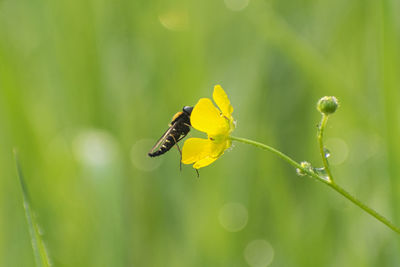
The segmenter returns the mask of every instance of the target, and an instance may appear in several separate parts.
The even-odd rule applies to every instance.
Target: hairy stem
[[[351,194],[337,184],[331,180],[327,180],[323,177],[312,171],[308,169],[304,168],[297,162],[285,154],[278,150],[265,144],[244,138],[230,136],[231,140],[255,146],[262,149],[267,150],[275,154],[279,157],[287,162],[294,167],[299,169],[311,177],[327,185],[340,194],[349,200],[369,214],[384,224],[396,233],[400,234],[400,228],[396,226],[386,218],[359,200]]]

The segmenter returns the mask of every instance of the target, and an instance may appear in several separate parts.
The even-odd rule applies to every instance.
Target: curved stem
[[[359,200],[344,189],[337,184],[333,182],[328,185],[349,200],[368,213],[383,223],[394,231],[400,234],[400,228],[396,226],[390,221],[386,218],[373,209],[368,206]]]
[[[243,138],[230,136],[230,138],[231,140],[240,142],[252,145],[262,149],[268,150],[268,151],[272,152],[281,158],[286,161],[293,166],[297,168],[301,168],[301,165],[295,161],[285,154],[279,151],[274,148],[264,144],[251,140]]]
[[[349,200],[369,214],[384,224],[396,233],[400,234],[400,228],[396,226],[386,218],[359,200],[337,184],[331,180],[327,180],[317,174],[311,170],[303,167],[297,162],[285,154],[278,150],[265,144],[244,138],[230,136],[231,140],[251,145],[271,152],[287,162],[294,167],[299,169],[311,177],[327,185],[340,194]]]
[[[323,165],[327,174],[329,179],[332,181],[334,181],[329,165],[327,158],[326,153],[323,142],[323,135],[327,121],[328,121],[328,115],[323,114],[322,117],[321,121],[319,126],[318,137],[319,148],[323,163]]]

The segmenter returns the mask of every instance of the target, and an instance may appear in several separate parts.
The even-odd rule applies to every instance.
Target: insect
[[[175,145],[176,145],[182,157],[181,149],[179,148],[178,143],[181,140],[189,133],[191,124],[190,123],[190,117],[193,107],[189,106],[184,106],[181,112],[176,113],[173,117],[168,129],[167,130],[156,143],[148,154],[148,156],[153,157],[159,156],[165,153],[171,149]]]

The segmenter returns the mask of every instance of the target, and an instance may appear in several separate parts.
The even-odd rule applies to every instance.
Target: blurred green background
[[[186,165],[179,172],[179,153],[174,149],[162,157],[151,159],[145,154],[166,129],[172,116],[185,105],[194,105],[200,97],[211,97],[213,85],[221,83],[232,101],[237,126],[234,135],[254,139],[276,147],[299,161],[308,160],[316,166],[321,166],[316,138],[316,126],[320,117],[314,105],[322,95],[336,95],[342,106],[330,120],[326,133],[327,146],[332,151],[331,164],[338,183],[400,225],[400,127],[399,89],[400,5],[398,1],[352,0],[323,1],[319,0],[279,1],[240,0],[168,1],[0,0],[0,266],[34,266],[34,259],[22,202],[21,188],[16,177],[12,149],[17,146],[38,223],[54,266],[385,266],[400,266],[399,236],[322,184],[305,177],[298,177],[294,169],[270,153],[238,143],[213,165],[200,170],[199,180],[191,166]]]

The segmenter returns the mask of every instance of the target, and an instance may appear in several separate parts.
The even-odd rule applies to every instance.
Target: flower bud
[[[296,171],[299,176],[303,176],[307,175],[307,173],[306,171],[311,172],[314,172],[312,167],[311,163],[304,161],[300,163],[300,166],[304,169],[297,168]],[[307,170],[305,171],[303,170]]]
[[[337,98],[333,96],[324,96],[319,100],[317,104],[317,108],[322,114],[329,115],[334,113],[338,107],[339,105]]]

